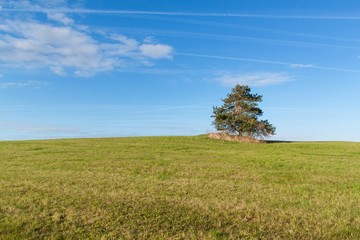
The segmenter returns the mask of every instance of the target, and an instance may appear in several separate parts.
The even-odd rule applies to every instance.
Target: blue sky
[[[0,0],[0,140],[81,137],[104,137],[158,135],[195,135],[215,131],[211,124],[212,106],[220,105],[222,100],[235,84],[249,84],[254,92],[264,95],[260,106],[264,111],[263,119],[267,119],[277,127],[277,134],[272,139],[287,140],[329,140],[360,141],[359,114],[360,96],[360,2],[353,0],[284,1],[246,0],[241,1],[211,0],[184,1],[144,0],[103,1],[29,0]]]

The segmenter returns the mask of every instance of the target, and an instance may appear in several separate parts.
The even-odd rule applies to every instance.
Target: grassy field
[[[190,137],[158,137],[60,140],[0,142],[0,239],[210,239],[360,239],[360,143],[328,142],[303,142],[258,144],[227,142],[209,139],[205,136]]]

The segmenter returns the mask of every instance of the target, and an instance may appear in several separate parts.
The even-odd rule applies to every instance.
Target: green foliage
[[[360,143],[350,143],[295,142],[289,143],[253,144],[213,140],[204,136],[190,137],[154,137],[95,139],[82,139],[0,142],[0,239],[231,239],[360,239]]]
[[[268,137],[275,134],[276,128],[266,120],[259,120],[259,117],[262,116],[263,112],[258,106],[258,102],[262,102],[262,96],[257,94],[252,94],[250,88],[245,85],[236,85],[223,101],[223,105],[219,107],[213,107],[213,111],[214,115],[211,116],[215,118],[213,124],[217,130],[224,131],[230,134],[235,134],[243,137],[258,138]]]

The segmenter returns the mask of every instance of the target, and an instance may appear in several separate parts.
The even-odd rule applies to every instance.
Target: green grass
[[[210,139],[204,136],[191,137],[158,137],[93,139],[0,142],[0,239],[215,239],[360,239],[360,143],[328,142],[303,142],[258,144],[227,142]]]

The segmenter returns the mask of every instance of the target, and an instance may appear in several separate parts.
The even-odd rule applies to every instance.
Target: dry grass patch
[[[241,142],[256,143],[263,143],[264,141],[257,139],[252,138],[250,137],[246,137],[234,135],[230,135],[224,132],[216,132],[214,133],[209,133],[207,136],[212,139],[222,140],[227,141]]]

